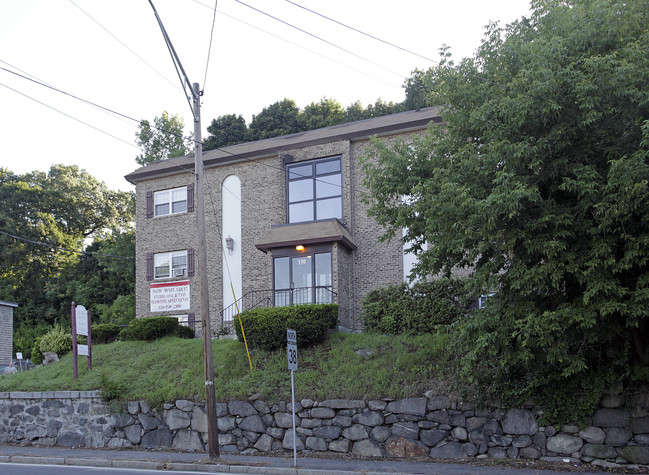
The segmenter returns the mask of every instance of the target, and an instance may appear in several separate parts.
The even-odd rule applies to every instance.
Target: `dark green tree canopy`
[[[394,235],[403,227],[408,230],[404,238],[421,256],[416,272],[420,276],[451,272],[454,267],[472,267],[472,294],[497,292],[491,304],[461,324],[464,346],[460,345],[465,370],[475,380],[521,398],[577,389],[590,396],[618,377],[649,380],[649,31],[649,3],[608,0],[548,0],[532,2],[533,15],[505,27],[489,24],[484,42],[474,57],[454,63],[446,50],[438,67],[415,74],[408,86],[417,105],[442,104],[443,126],[432,125],[426,135],[409,144],[384,145],[376,141],[364,164],[370,213]]]
[[[257,115],[253,116],[249,129],[253,140],[259,140],[272,137],[291,134],[300,131],[299,118],[299,109],[293,100],[288,99],[284,99],[265,108]]]
[[[209,150],[245,142],[249,140],[249,132],[245,120],[241,115],[230,114],[213,119],[207,130],[210,135],[203,141],[203,150]]]

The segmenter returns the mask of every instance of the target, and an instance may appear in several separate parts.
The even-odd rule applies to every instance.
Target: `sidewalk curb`
[[[198,463],[180,462],[132,460],[120,459],[103,459],[93,458],[11,455],[7,456],[0,456],[0,463],[17,463],[28,464],[82,466],[108,468],[179,471],[194,472],[233,473],[268,475],[325,475],[332,474],[331,470],[325,470],[295,467],[267,467],[240,465]],[[363,470],[353,471],[337,471],[336,475],[386,475],[395,472],[380,472]],[[407,473],[399,472],[403,475]]]

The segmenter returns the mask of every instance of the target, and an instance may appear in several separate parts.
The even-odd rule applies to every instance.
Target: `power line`
[[[69,249],[54,245],[31,240],[18,236],[2,231],[0,231],[0,234],[5,235],[14,239],[32,244],[50,248],[72,253],[76,253],[84,255],[95,255],[105,257],[118,258],[125,259],[134,260],[134,257],[124,256],[94,252],[81,251],[72,249]]]
[[[303,33],[327,44],[344,52],[371,64],[404,79],[409,79],[401,74],[381,65],[336,44],[307,31],[259,9],[247,4],[240,0],[233,0],[236,2],[260,13]]]
[[[277,35],[252,24],[235,17],[224,12],[214,10],[219,14],[227,17],[233,20],[262,32],[263,33],[276,38],[287,43],[304,50],[310,53],[321,57],[327,60],[370,78],[387,85],[393,87],[401,88],[401,86],[395,86],[394,84],[379,78],[359,69],[355,68],[330,57],[299,44]],[[191,0],[195,3],[211,10],[213,8],[197,0]]]
[[[135,148],[140,149],[139,147],[105,131],[87,123],[62,111],[40,101],[30,96],[8,86],[0,82],[0,85],[10,90],[27,98],[44,106],[70,118],[91,128]]]
[[[375,40],[383,43],[408,53],[436,64],[439,64],[439,62],[415,52],[412,51],[392,43],[372,35],[350,26],[320,13],[314,11],[308,8],[298,4],[291,0],[284,0],[291,4],[330,21],[356,32]]]
[[[216,16],[218,0],[215,0],[214,12],[212,22],[209,45],[208,50],[205,73],[203,84],[203,91],[206,87],[207,75],[209,66],[211,50],[213,38]]]
[[[87,16],[101,28],[112,37],[128,50],[146,65],[176,89],[180,90],[177,86],[145,60],[134,51],[95,19],[72,0],[69,0],[71,3]]]

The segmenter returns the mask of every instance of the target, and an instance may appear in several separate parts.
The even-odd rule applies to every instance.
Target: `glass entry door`
[[[274,292],[275,306],[281,306],[317,303],[332,303],[331,252],[319,252],[317,253],[302,253],[295,255],[274,258]]]

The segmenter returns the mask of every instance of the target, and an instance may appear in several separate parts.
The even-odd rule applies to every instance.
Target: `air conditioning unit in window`
[[[181,277],[186,275],[186,268],[175,268],[177,269],[173,269],[173,276],[176,277]]]

